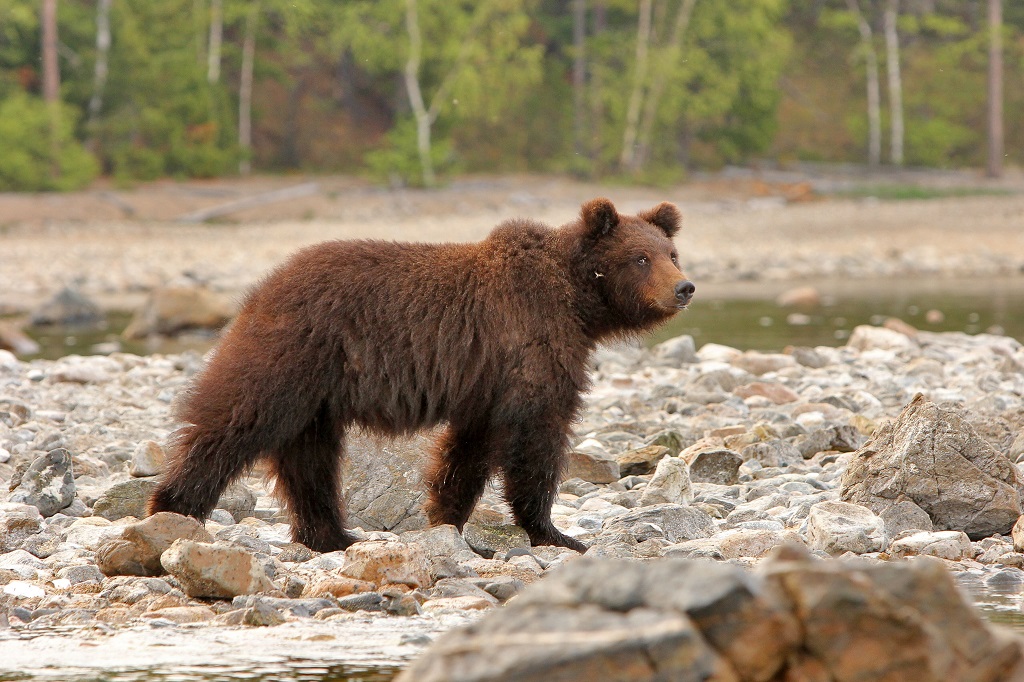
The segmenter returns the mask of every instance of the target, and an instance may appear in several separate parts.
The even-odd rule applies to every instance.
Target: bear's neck
[[[580,225],[568,225],[556,230],[554,234],[557,251],[563,267],[570,277],[575,298],[574,306],[582,332],[593,345],[599,342],[634,335],[628,325],[616,314],[605,293],[604,273],[599,259],[588,246]]]

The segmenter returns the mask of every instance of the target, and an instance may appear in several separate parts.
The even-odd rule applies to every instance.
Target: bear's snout
[[[681,306],[686,305],[691,301],[695,290],[695,286],[690,280],[682,280],[675,285],[675,297]]]

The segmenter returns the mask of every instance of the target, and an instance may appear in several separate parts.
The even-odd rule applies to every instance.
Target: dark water
[[[1024,341],[1024,276],[989,280],[916,280],[875,282],[825,281],[814,284],[822,295],[822,304],[811,308],[783,308],[775,303],[775,297],[786,287],[778,284],[748,284],[740,286],[700,286],[692,305],[652,336],[649,342],[654,343],[683,334],[692,335],[698,348],[705,343],[713,342],[742,349],[782,350],[787,346],[843,345],[855,326],[865,324],[882,325],[888,317],[896,317],[923,331],[957,331],[973,334],[984,332],[1008,335]]]
[[[982,332],[1003,333],[1024,341],[1024,276],[981,280],[929,279],[870,281],[820,281],[812,284],[822,293],[822,305],[807,309],[776,306],[775,297],[788,286],[780,283],[700,284],[692,306],[647,339],[652,344],[682,334],[692,335],[698,347],[709,341],[742,349],[781,350],[788,346],[842,345],[856,325],[867,324],[881,325],[887,317],[897,317],[919,329],[929,331],[958,331],[974,334]],[[54,359],[70,354],[105,354],[115,351],[141,354],[182,352],[191,348],[203,353],[217,341],[213,335],[200,333],[182,336],[176,339],[125,340],[119,337],[131,316],[127,313],[111,313],[103,327],[86,329],[30,328],[26,330],[42,347],[39,358]]]

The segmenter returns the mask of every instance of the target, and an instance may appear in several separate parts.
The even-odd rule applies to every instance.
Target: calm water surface
[[[778,294],[794,285],[777,283],[743,283],[728,285],[699,285],[692,305],[651,337],[655,343],[681,334],[692,334],[697,346],[712,342],[744,349],[781,350],[788,346],[843,345],[855,326],[865,324],[881,325],[888,317],[896,317],[923,331],[957,331],[973,334],[984,332],[1003,333],[1024,341],[1024,276],[983,280],[931,279],[871,281],[828,280],[811,283],[822,293],[822,305],[809,308],[783,308],[774,303]]]

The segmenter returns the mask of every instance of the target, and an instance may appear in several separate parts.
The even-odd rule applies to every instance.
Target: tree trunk
[[[647,96],[639,131],[637,151],[634,157],[631,172],[637,173],[646,165],[650,155],[652,133],[657,118],[658,108],[672,69],[677,65],[681,52],[683,40],[690,21],[696,0],[683,0],[679,8],[665,55],[654,74],[653,81]]]
[[[96,23],[97,27],[96,38],[96,48],[97,52],[94,70],[94,79],[93,90],[88,107],[88,127],[95,146],[95,127],[98,122],[103,103],[103,96],[108,73],[108,60],[111,38],[109,16],[112,0],[98,0],[97,5]]]
[[[988,78],[988,152],[987,175],[994,178],[1002,176],[1003,168],[1004,143],[1003,132],[1003,98],[1002,9],[1001,0],[988,0],[988,15],[990,35]]]
[[[874,48],[872,28],[860,11],[857,0],[847,0],[847,5],[857,20],[861,38],[861,44],[864,54],[866,70],[868,119],[869,127],[868,164],[873,167],[879,166],[881,157],[881,129],[879,73],[877,55]]]
[[[604,122],[603,80],[600,69],[592,69],[590,85],[590,152],[593,174],[599,174],[603,169],[603,162],[602,158]],[[603,34],[607,27],[607,9],[605,0],[595,0],[594,7],[593,36],[596,38]]]
[[[623,170],[628,170],[633,167],[636,154],[636,144],[639,120],[647,76],[650,37],[651,37],[652,0],[640,0],[636,49],[636,60],[633,85],[628,104],[622,149],[620,159],[620,165]]]
[[[891,162],[894,166],[902,166],[904,162],[904,124],[899,39],[897,28],[897,21],[899,9],[899,0],[888,0],[884,14],[885,34],[887,53],[886,59],[890,110]]]
[[[46,103],[49,117],[50,151],[50,176],[55,179],[61,176],[60,157],[60,79],[58,59],[57,16],[57,0],[43,0],[41,11],[42,57],[43,80],[42,84],[43,98]]]
[[[242,156],[239,166],[240,175],[248,175],[251,171],[251,153],[252,149],[251,118],[256,35],[257,22],[260,10],[258,1],[250,6],[245,22],[239,90],[239,145]]]
[[[42,44],[42,92],[44,100],[49,103],[59,103],[60,78],[58,60],[57,15],[57,0],[43,0],[41,16]]]
[[[436,182],[431,155],[431,117],[425,106],[419,82],[419,71],[422,54],[422,40],[419,27],[416,0],[406,0],[406,26],[409,39],[409,56],[404,69],[404,76],[407,93],[416,122],[417,134],[417,146],[424,186],[433,187]]]
[[[572,0],[574,57],[572,78],[574,121],[574,152],[580,159],[586,155],[586,148],[585,139],[586,133],[586,109],[585,105],[586,67],[585,42],[586,28],[586,0]]]
[[[208,69],[207,78],[209,83],[213,84],[219,82],[221,60],[223,29],[223,0],[211,0],[211,17],[208,46]]]

